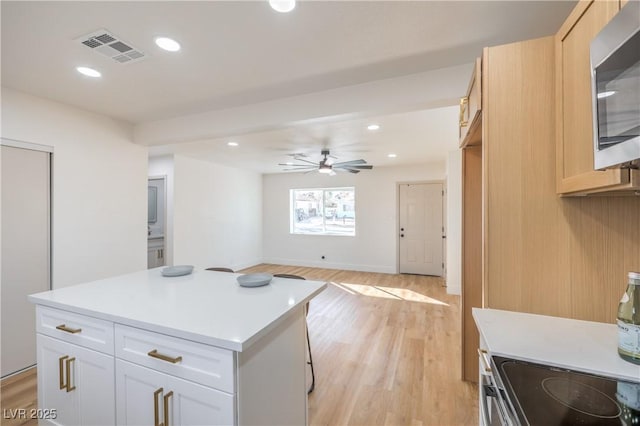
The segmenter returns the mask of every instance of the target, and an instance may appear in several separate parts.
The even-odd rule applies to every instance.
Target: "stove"
[[[492,360],[500,377],[506,397],[517,417],[517,421],[523,425],[615,425],[640,426],[640,383],[622,381],[611,378],[494,356]]]

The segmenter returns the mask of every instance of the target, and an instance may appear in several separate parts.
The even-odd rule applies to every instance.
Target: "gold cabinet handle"
[[[68,358],[67,354],[64,356],[59,358],[59,389],[64,389],[66,386],[64,382],[64,360]]]
[[[76,389],[76,387],[71,385],[72,374],[71,376],[72,367],[71,363],[75,361],[75,357],[71,358],[69,358],[65,361],[66,365],[66,391],[67,393],[72,391]]]
[[[55,329],[59,330],[74,334],[79,333],[83,330],[80,328],[75,329],[67,327],[65,324],[62,324],[55,327],[57,328]]]
[[[459,125],[461,127],[465,127],[468,125],[468,121],[464,119],[464,115],[466,111],[469,100],[469,98],[465,96],[465,97],[461,98],[460,101]]]
[[[170,357],[170,356],[159,353],[158,353],[157,349],[155,349],[149,352],[148,351],[148,356],[155,358],[172,363],[177,363],[182,361],[182,356],[174,357]]]
[[[173,396],[173,391],[170,391],[169,393],[164,396],[163,400],[164,408],[163,406],[164,418],[164,426],[169,426],[169,398]]]
[[[163,388],[161,387],[155,391],[153,396],[154,400],[154,426],[163,426],[163,425],[160,421],[159,405],[158,400],[158,396],[163,393]]]

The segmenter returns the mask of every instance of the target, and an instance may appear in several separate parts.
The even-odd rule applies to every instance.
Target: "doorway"
[[[153,268],[166,265],[165,250],[165,244],[166,238],[165,234],[166,226],[166,176],[154,176],[148,178],[148,214],[147,221],[148,225],[147,230],[148,239],[147,256],[147,268]]]
[[[444,276],[443,245],[444,237],[443,214],[443,204],[444,193],[442,181],[433,183],[421,183],[399,184],[399,210],[398,243],[399,273],[440,276]]]

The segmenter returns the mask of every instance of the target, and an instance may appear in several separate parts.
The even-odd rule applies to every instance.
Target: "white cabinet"
[[[164,424],[165,426],[176,425],[226,425],[235,423],[235,400],[234,395],[223,392],[125,361],[118,359],[116,363],[116,384],[118,425]]]
[[[165,265],[164,246],[164,238],[148,238],[148,250],[147,254],[148,268],[149,269]]]
[[[112,356],[81,347],[61,340],[38,334],[37,338],[38,354],[38,405],[42,408],[55,408],[57,416],[50,423],[64,425],[94,425],[115,424],[114,360]]]

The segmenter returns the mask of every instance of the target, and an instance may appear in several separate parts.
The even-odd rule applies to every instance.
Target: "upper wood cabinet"
[[[594,171],[591,85],[590,42],[620,9],[619,0],[580,0],[558,32],[555,39],[556,61],[556,134],[557,142],[556,165],[556,182],[558,194],[581,195],[592,193],[640,189],[640,172],[621,169]]]
[[[481,115],[482,105],[482,88],[481,77],[482,73],[481,69],[482,63],[481,58],[477,58],[466,95],[460,101],[459,128],[459,135],[460,147],[477,145],[481,143],[482,114]]]

